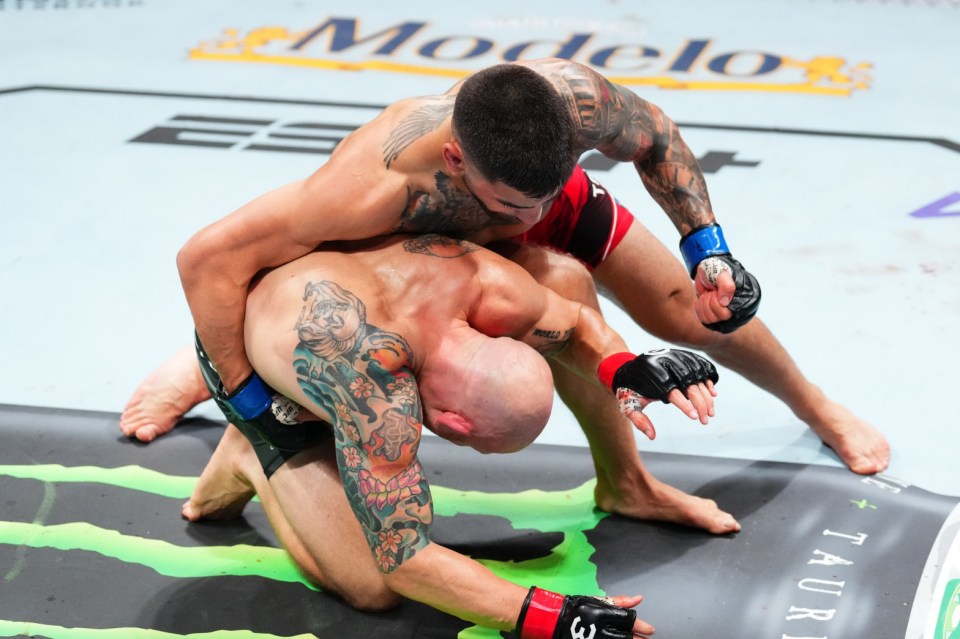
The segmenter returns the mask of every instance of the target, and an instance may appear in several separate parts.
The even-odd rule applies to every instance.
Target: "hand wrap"
[[[519,617],[516,632],[519,639],[630,639],[634,636],[632,630],[636,617],[636,611],[615,606],[609,599],[587,596],[565,596],[531,586]]]
[[[604,358],[598,369],[598,377],[603,385],[616,393],[619,388],[626,388],[632,390],[649,399],[658,399],[667,404],[667,397],[671,391],[679,388],[685,395],[687,387],[709,380],[717,384],[718,372],[710,361],[692,352],[676,349],[657,349],[635,356],[631,353],[620,353]]]
[[[226,419],[241,431],[251,443],[265,473],[268,478],[291,457],[303,450],[317,445],[330,435],[330,430],[322,423],[297,423],[295,419],[300,407],[294,402],[275,392],[254,372],[231,393],[226,393],[219,375],[197,338],[196,347],[201,372],[209,391]]]
[[[705,324],[708,329],[727,334],[733,332],[744,325],[757,314],[761,298],[761,290],[757,279],[743,267],[741,263],[733,258],[723,236],[721,227],[717,224],[709,224],[695,229],[683,237],[680,242],[680,250],[691,277],[695,278],[699,264],[706,258],[716,258],[729,266],[735,287],[735,293],[727,307],[732,313],[731,317],[722,321]]]

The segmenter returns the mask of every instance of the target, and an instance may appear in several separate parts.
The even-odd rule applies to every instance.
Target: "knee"
[[[596,297],[596,290],[592,273],[582,263],[571,257],[543,247],[510,244],[497,246],[496,250],[528,271],[538,283],[551,289],[566,298],[577,302],[597,306]]]
[[[592,274],[585,265],[571,257],[540,248],[543,253],[542,262],[546,267],[532,274],[540,284],[549,288],[567,299],[596,308],[598,305],[596,288]]]
[[[652,335],[680,347],[702,350],[721,347],[730,341],[731,336],[707,328],[700,320],[696,311],[696,297],[691,287],[674,289],[654,308],[645,307],[642,313],[637,313],[634,308],[629,308],[633,319]]]
[[[402,597],[382,583],[379,587],[372,586],[341,593],[342,599],[352,607],[360,611],[376,613],[389,611],[398,606],[402,602]]]
[[[688,312],[694,316],[688,321],[671,324],[663,333],[658,336],[678,347],[699,350],[709,350],[723,345],[726,341],[728,336],[705,327],[690,308]]]

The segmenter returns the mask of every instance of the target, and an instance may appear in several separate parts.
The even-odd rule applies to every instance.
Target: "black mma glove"
[[[605,358],[599,365],[598,376],[602,384],[616,394],[619,388],[628,388],[649,399],[659,399],[665,403],[670,392],[679,388],[686,396],[687,387],[709,380],[718,383],[718,372],[710,361],[692,352],[676,349],[657,349],[636,356],[631,353],[618,353]]]
[[[721,227],[717,224],[710,224],[696,228],[681,239],[680,249],[691,277],[695,278],[699,264],[709,258],[717,259],[725,265],[724,270],[729,270],[733,278],[736,289],[728,308],[732,314],[727,320],[704,324],[709,329],[723,333],[731,333],[744,325],[757,314],[761,298],[761,290],[757,279],[743,267],[741,263],[732,257],[724,238]]]
[[[609,599],[587,596],[565,596],[535,587],[531,587],[520,614],[515,631],[518,639],[633,639],[632,629],[636,618],[636,611],[617,607]]]

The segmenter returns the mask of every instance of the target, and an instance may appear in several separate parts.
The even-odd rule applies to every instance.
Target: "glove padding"
[[[677,349],[658,349],[646,352],[627,361],[618,367],[612,378],[611,389],[616,393],[617,389],[624,388],[632,390],[649,399],[658,399],[665,403],[670,392],[679,388],[683,393],[690,386],[709,380],[716,384],[719,376],[716,368],[710,361],[699,355],[688,351]]]
[[[607,599],[589,596],[565,596],[531,586],[520,614],[516,632],[520,639],[632,639],[636,611],[619,607]]]
[[[743,267],[741,263],[729,254],[712,255],[709,259],[720,260],[729,267],[736,288],[734,295],[727,307],[732,313],[731,318],[703,325],[709,329],[728,335],[749,322],[757,313],[761,298],[761,290],[757,279]]]

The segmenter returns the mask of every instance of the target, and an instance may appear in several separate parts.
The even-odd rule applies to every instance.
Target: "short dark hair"
[[[574,154],[574,122],[562,97],[546,78],[526,67],[515,64],[499,64],[477,72],[463,82],[456,97],[452,119],[453,131],[466,157],[487,180],[500,182],[530,197],[541,198],[553,193],[569,179],[577,160]]]

